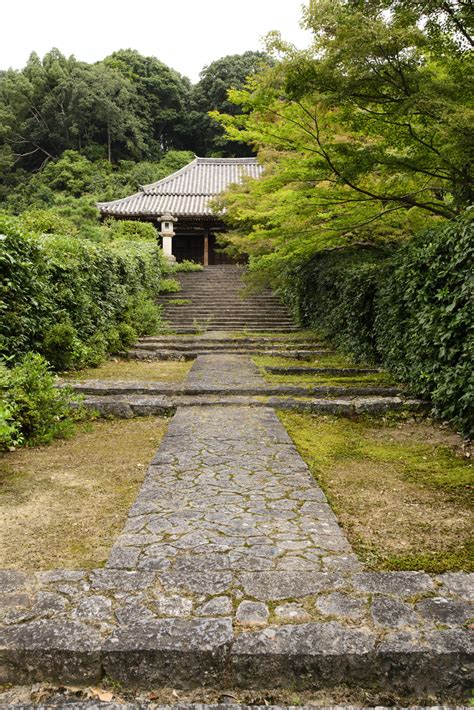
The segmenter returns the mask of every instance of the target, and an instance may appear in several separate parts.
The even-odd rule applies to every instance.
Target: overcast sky
[[[303,0],[16,0],[2,0],[1,7],[0,69],[23,67],[32,50],[42,56],[54,46],[66,55],[74,54],[78,59],[91,62],[101,59],[119,48],[133,48],[145,55],[153,55],[196,82],[203,66],[223,56],[262,48],[261,37],[271,30],[280,30],[284,39],[304,48],[309,42],[309,34],[299,27]]]

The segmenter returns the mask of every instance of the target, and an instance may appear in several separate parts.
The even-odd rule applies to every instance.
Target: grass
[[[141,381],[178,382],[183,381],[192,365],[192,361],[183,362],[181,361],[157,361],[149,362],[145,361],[123,360],[109,360],[102,365],[96,368],[90,368],[76,372],[64,373],[64,376],[68,379],[73,379],[82,381],[91,379],[98,380],[118,380]]]
[[[472,571],[474,567],[472,543],[472,493],[474,486],[473,465],[460,454],[460,440],[456,434],[426,422],[374,420],[361,418],[351,420],[343,418],[281,412],[279,416],[327,497],[356,552],[372,570],[423,570],[434,573],[452,570]]]
[[[101,566],[106,561],[110,548],[125,522],[128,510],[136,496],[149,463],[167,428],[167,419],[153,417],[132,420],[99,421],[78,427],[77,433],[70,441],[58,440],[47,446],[21,450],[0,455],[0,568],[16,568],[28,570],[63,568],[80,569]]]
[[[316,355],[309,360],[303,360],[276,356],[258,355],[253,356],[253,360],[259,367],[274,366],[293,367],[291,366],[308,367],[350,367],[355,365],[345,357],[338,353],[330,353],[322,355]]]
[[[319,374],[305,374],[281,375],[269,373],[262,368],[262,374],[266,381],[271,383],[303,385],[308,384],[325,386],[325,385],[348,386],[389,386],[394,384],[389,375],[385,373],[379,373],[350,376],[331,376]]]
[[[243,338],[266,338],[283,342],[301,341],[306,342],[322,342],[320,335],[314,331],[309,329],[303,329],[287,333],[283,332],[261,331],[245,331],[247,330],[231,332],[229,336],[236,339]]]

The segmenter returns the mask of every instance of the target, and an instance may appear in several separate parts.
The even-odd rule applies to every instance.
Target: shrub
[[[2,272],[5,276],[0,285],[0,348],[5,356],[17,359],[29,351],[41,352],[49,358],[56,369],[74,368],[100,362],[108,348],[107,331],[126,321],[139,334],[155,333],[160,325],[160,312],[151,299],[158,293],[161,277],[161,253],[154,242],[116,240],[105,245],[63,236],[28,235],[24,233],[18,219],[0,215],[0,264]],[[125,330],[123,334],[128,343],[133,333]],[[112,347],[118,346],[115,337],[110,339]]]
[[[439,223],[397,250],[350,248],[319,253],[310,262],[292,265],[287,271],[282,292],[303,323],[318,330],[336,345],[357,358],[379,362],[420,396],[430,398],[438,416],[451,422],[467,437],[472,436],[474,427],[472,367],[471,361],[474,348],[472,325],[473,284],[471,267],[474,260],[473,222],[474,210],[470,210],[457,220]]]
[[[55,370],[62,371],[70,369],[77,365],[81,358],[81,343],[77,335],[77,332],[70,322],[62,322],[50,326],[45,333],[42,348],[44,354],[49,362]]]
[[[110,227],[113,238],[118,239],[123,239],[128,241],[145,240],[156,242],[158,235],[157,231],[153,225],[148,222],[144,222],[128,220],[119,220],[115,221],[111,221],[107,224]]]
[[[61,216],[53,209],[32,209],[21,214],[20,221],[21,226],[28,232],[32,232],[40,234],[52,234],[77,235],[77,228],[67,219]]]
[[[138,334],[134,327],[127,323],[123,322],[118,325],[117,329],[120,339],[121,347],[124,349],[131,347],[135,342],[137,340]]]
[[[160,284],[160,293],[175,293],[181,291],[181,286],[179,282],[175,279],[171,278],[163,278]]]
[[[150,299],[141,294],[140,295],[129,298],[128,306],[125,315],[126,321],[131,325],[138,335],[143,335],[147,334],[152,335],[157,333],[161,324],[161,309]]]
[[[70,434],[73,428],[73,421],[83,415],[82,409],[73,408],[77,400],[68,388],[56,389],[54,375],[50,372],[48,362],[38,353],[28,353],[16,366],[9,370],[4,365],[0,370],[0,389],[2,393],[3,409],[3,425],[0,423],[0,448],[7,449],[26,443],[31,445],[48,443],[54,438]]]

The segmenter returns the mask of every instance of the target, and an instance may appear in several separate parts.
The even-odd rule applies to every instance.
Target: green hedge
[[[3,278],[0,287],[0,354],[15,361],[30,351],[42,352],[57,370],[97,363],[107,350],[112,351],[128,345],[137,334],[156,331],[159,326],[159,312],[151,299],[158,292],[162,271],[160,253],[155,243],[121,240],[107,244],[98,244],[68,236],[25,234],[18,219],[0,215],[0,269]]]
[[[470,210],[457,220],[437,225],[398,249],[351,248],[321,252],[304,264],[291,264],[284,277],[283,294],[298,315],[302,323],[317,330],[337,346],[357,359],[379,362],[420,396],[431,398],[436,415],[452,422],[466,436],[472,436],[474,430],[472,356],[474,351],[473,330],[473,289],[472,268],[474,253],[473,224],[474,210]]]

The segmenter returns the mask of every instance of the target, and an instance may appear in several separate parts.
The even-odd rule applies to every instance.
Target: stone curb
[[[182,575],[182,582],[165,573],[98,569],[90,572],[59,570],[31,575],[10,570],[0,572],[4,624],[0,634],[0,683],[25,684],[39,682],[90,684],[105,679],[132,687],[217,688],[263,689],[268,688],[323,689],[341,686],[427,697],[430,693],[462,698],[469,691],[474,671],[473,637],[466,626],[469,599],[473,598],[472,575],[457,573],[434,576],[416,572],[335,574],[259,572],[220,574],[221,586],[242,589],[248,598],[278,601],[316,593],[318,599],[337,601],[326,610],[327,620],[300,623],[241,626],[238,615],[217,617],[158,618],[149,612],[157,590],[164,588],[183,594],[193,575]],[[348,594],[371,599],[373,621],[346,619]],[[203,572],[195,590],[204,589],[215,573]],[[207,586],[210,599],[218,588]],[[347,590],[346,594],[329,590]],[[417,609],[417,619],[410,609]]]

